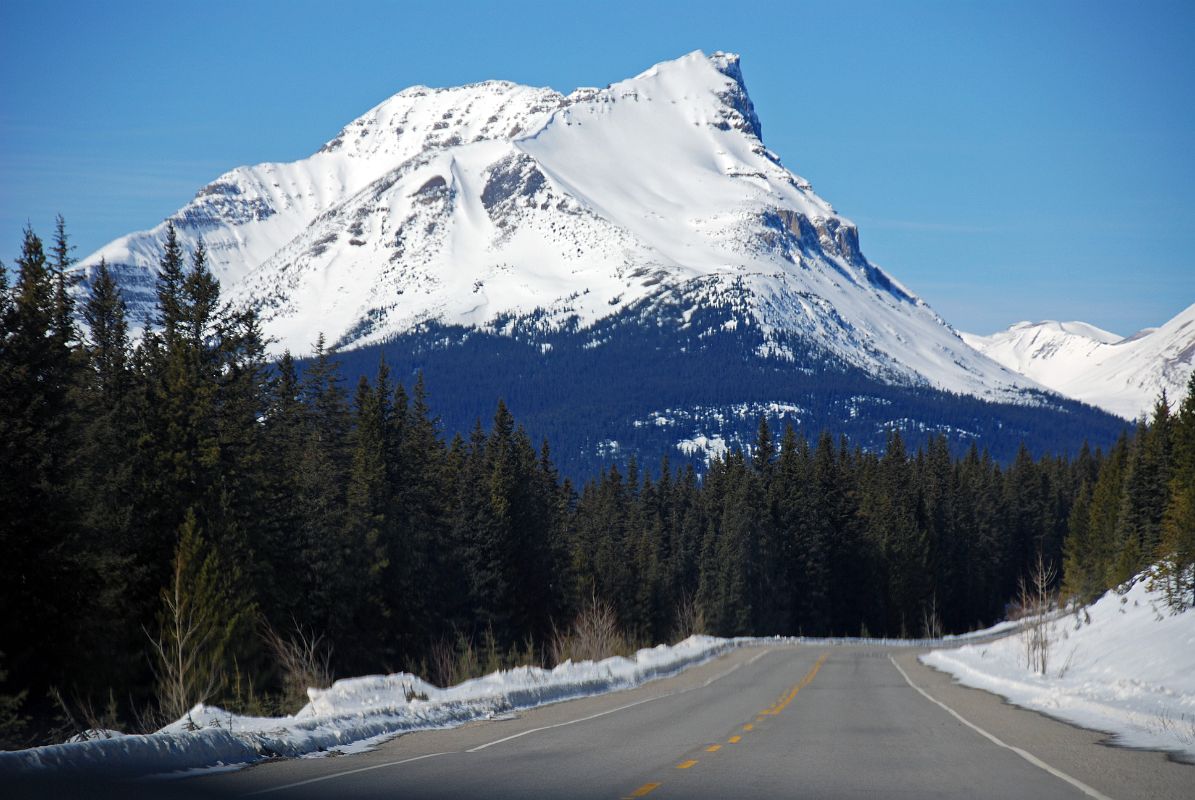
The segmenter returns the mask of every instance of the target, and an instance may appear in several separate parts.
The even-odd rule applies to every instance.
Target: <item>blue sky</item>
[[[928,301],[956,327],[986,333],[1021,319],[1081,319],[1124,334],[1168,319],[1195,299],[1195,3],[994,2],[572,3],[437,3],[212,1],[184,4],[2,0],[0,21],[0,258],[11,265],[26,221],[45,234],[61,210],[82,256],[122,233],[155,225],[221,172],[240,164],[305,158],[357,115],[409,84],[451,85],[496,77],[560,89],[607,84],[694,49],[739,51],[768,146],[840,211],[859,223],[864,252]]]

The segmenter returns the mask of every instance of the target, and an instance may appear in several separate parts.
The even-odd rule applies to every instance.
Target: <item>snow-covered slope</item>
[[[1045,676],[1027,669],[1022,635],[1015,634],[992,643],[972,644],[954,650],[939,650],[920,657],[924,663],[954,675],[962,684],[998,693],[1011,702],[1094,729],[1108,731],[1116,742],[1126,746],[1170,750],[1181,754],[1188,760],[1195,760],[1195,611],[1171,612],[1160,592],[1149,589],[1149,581],[1142,575],[1123,595],[1111,590],[1092,605],[1049,624],[1050,647]]]
[[[172,218],[186,245],[204,239],[221,282],[233,301],[260,308],[277,347],[307,353],[318,331],[340,346],[376,343],[428,320],[503,332],[514,319],[551,329],[586,327],[636,305],[697,308],[713,303],[733,304],[777,344],[762,347],[783,354],[782,340],[793,335],[890,383],[932,387],[1001,400],[1021,400],[1037,385],[972,350],[929,306],[867,260],[860,251],[857,229],[768,151],[735,54],[694,52],[603,89],[579,89],[568,95],[496,81],[449,89],[408,88],[363,115],[307,160],[234,169],[210,184]],[[165,225],[116,240],[83,262],[115,264],[139,320],[152,302],[152,281]]]
[[[968,344],[1006,366],[1061,394],[1098,406],[1126,418],[1134,418],[1150,410],[1163,390],[1173,406],[1183,398],[1195,364],[1195,303],[1158,328],[1146,329],[1126,338],[1080,322],[1023,322],[989,336],[961,334]]]

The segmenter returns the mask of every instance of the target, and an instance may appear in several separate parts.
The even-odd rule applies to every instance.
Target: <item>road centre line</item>
[[[786,707],[794,699],[798,692],[812,681],[829,655],[826,651],[820,656],[806,675],[788,691],[781,695],[781,699],[774,704],[770,713],[777,714]],[[699,763],[697,759],[688,759],[676,764],[676,769],[689,769]],[[719,744],[713,744],[705,748],[705,752],[717,752],[723,746]],[[742,738],[741,734],[729,737],[728,742],[732,744],[740,742]],[[662,784],[657,783],[653,784],[647,784],[640,789],[646,789],[645,794]],[[743,726],[743,731],[749,731],[753,729],[753,724],[749,723]],[[752,663],[761,656],[757,656],[748,663]],[[762,717],[755,720],[759,722],[763,721]],[[641,796],[634,793],[630,797]]]
[[[997,745],[1013,752],[1031,764],[1070,784],[1085,794],[1097,800],[1112,800],[1108,796],[1062,771],[1048,764],[1024,749],[1009,744],[964,718],[952,708],[933,697],[914,683],[890,654],[889,660],[909,685],[927,699],[940,707],[964,724]]]
[[[822,653],[809,672],[771,707],[759,713],[763,715],[777,715],[789,705],[800,691],[811,683],[828,657],[828,653]],[[763,722],[762,718],[757,718],[756,722]]]
[[[739,663],[699,685],[644,699],[588,716],[537,728],[531,729],[483,744],[465,751],[472,753],[531,734],[587,721],[650,702],[687,693],[694,690],[706,688],[716,681],[724,678],[743,666],[749,666],[773,650],[767,649],[758,654],[748,661]]]

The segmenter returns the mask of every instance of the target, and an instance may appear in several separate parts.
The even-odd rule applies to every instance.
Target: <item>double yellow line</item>
[[[806,675],[796,684],[787,691],[772,705],[760,713],[755,722],[762,722],[765,716],[775,716],[784,710],[795,698],[800,691],[811,683],[828,657],[828,653],[822,653]],[[647,795],[662,785],[659,781],[641,785],[628,796],[628,798],[639,798]],[[677,764],[675,768],[687,770],[699,764],[699,759],[687,759]],[[728,737],[727,744],[738,744],[743,738],[741,733]],[[705,752],[716,752],[723,748],[722,744],[715,744],[706,747]],[[749,732],[754,729],[754,723],[747,723],[742,726],[742,731]]]
[[[827,658],[829,653],[823,653],[802,680],[796,684],[775,703],[768,708],[760,712],[760,714],[773,716],[778,714],[786,708],[795,698],[799,691],[809,685],[815,677]]]

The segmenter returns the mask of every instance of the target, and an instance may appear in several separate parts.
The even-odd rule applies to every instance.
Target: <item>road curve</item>
[[[1161,754],[1108,747],[1100,735],[1005,704],[996,696],[960,686],[916,661],[917,651],[907,648],[796,645],[739,649],[676,676],[632,690],[546,706],[503,719],[402,736],[360,755],[267,762],[244,770],[141,786],[151,797],[173,792],[196,797],[256,796],[270,800],[324,797],[379,798],[620,798],[881,797],[1052,798],[1195,798],[1195,767],[1174,762]]]

